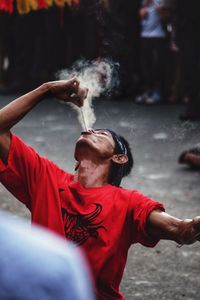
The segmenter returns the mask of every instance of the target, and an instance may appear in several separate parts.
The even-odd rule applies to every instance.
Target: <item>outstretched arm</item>
[[[149,234],[154,238],[170,240],[172,240],[178,243],[179,244],[192,244],[197,241],[200,241],[200,216],[193,219],[188,219],[182,220],[174,217],[164,212],[157,210],[153,210],[155,211],[152,211],[148,218],[147,225]]]
[[[78,106],[82,106],[86,94],[83,93],[84,90],[79,88],[79,81],[75,78],[70,80],[66,80],[56,81],[45,83],[39,87],[32,91],[16,99],[0,110],[0,159],[2,159],[4,163],[6,163],[10,146],[10,129],[17,123],[35,106],[47,96],[53,96],[60,100],[67,102],[72,102]]]

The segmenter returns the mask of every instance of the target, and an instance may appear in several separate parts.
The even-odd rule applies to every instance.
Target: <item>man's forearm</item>
[[[32,91],[16,99],[0,110],[0,134],[3,134],[7,132],[26,115],[29,111],[43,99],[48,92],[48,84],[44,84]]]
[[[197,225],[195,225],[195,219],[188,219],[182,220],[169,215],[164,212],[158,211],[154,211],[149,215],[148,220],[148,231],[151,236],[155,238],[170,240],[174,240],[176,242],[180,244],[191,244],[195,242],[195,241],[199,239],[200,233],[198,236],[198,232],[200,232],[198,228],[198,220],[196,221]]]
[[[49,94],[62,101],[75,104],[76,106],[80,107],[84,104],[84,100],[87,96],[88,90],[86,87],[79,87],[79,81],[77,78],[73,78],[69,80],[62,80],[49,82],[45,83],[36,89],[20,97],[9,104],[5,107],[0,110],[0,133],[1,135],[7,132],[20,120],[36,105],[47,95]]]

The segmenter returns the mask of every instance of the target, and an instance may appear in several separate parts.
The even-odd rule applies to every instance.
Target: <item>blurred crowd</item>
[[[151,104],[187,102],[185,113],[179,117],[183,120],[200,120],[199,70],[200,24],[199,12],[200,4],[199,0],[126,0],[77,0],[71,1],[35,0],[11,0],[6,2],[1,0],[0,10],[0,93],[6,93],[26,91],[45,81],[55,79],[55,74],[59,70],[71,67],[76,60],[83,58],[89,60],[97,59],[101,57],[109,58],[120,63],[119,75],[120,84],[117,96],[120,100],[126,97],[132,99],[139,104]],[[2,2],[13,4],[5,9]],[[32,3],[38,4],[37,9]]]

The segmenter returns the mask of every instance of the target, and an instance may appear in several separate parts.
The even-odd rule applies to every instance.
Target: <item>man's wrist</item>
[[[42,97],[47,97],[51,95],[50,88],[50,84],[51,83],[47,82],[45,83],[44,83],[40,86],[38,88],[40,92]]]

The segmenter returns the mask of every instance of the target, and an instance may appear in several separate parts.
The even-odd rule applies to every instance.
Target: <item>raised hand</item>
[[[197,216],[191,220],[189,219],[184,220],[181,222],[179,232],[180,246],[184,244],[192,244],[196,242],[196,241],[200,241],[200,216]]]
[[[60,100],[62,100],[65,102],[70,102],[78,106],[79,107],[83,106],[85,98],[87,97],[88,89],[85,87],[81,87],[80,84],[79,80],[77,78],[73,78],[69,80],[62,80],[49,82],[47,83],[48,87],[48,91],[50,95],[55,97]]]

